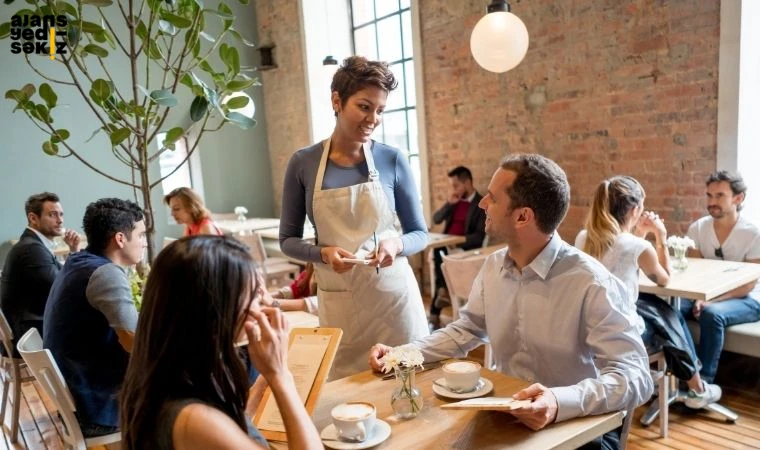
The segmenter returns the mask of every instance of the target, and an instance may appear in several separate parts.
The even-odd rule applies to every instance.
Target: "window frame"
[[[379,56],[381,43],[378,33],[378,23],[394,16],[398,17],[400,34],[401,58],[393,61],[387,61],[390,67],[398,66],[401,70],[399,77],[403,77],[403,106],[385,110],[383,114],[399,112],[404,112],[404,122],[406,126],[406,144],[407,160],[411,166],[413,157],[418,160],[419,186],[424,215],[429,224],[431,211],[430,203],[426,137],[425,127],[423,69],[421,58],[414,55],[422,55],[422,47],[420,37],[419,0],[411,0],[408,6],[402,6],[402,0],[396,0],[397,6],[393,12],[377,17],[377,1],[389,2],[392,0],[373,0],[372,19],[359,24],[354,24],[354,0],[347,0],[349,12],[348,16],[352,51],[356,55],[356,31],[374,24],[375,38],[375,52]],[[406,11],[410,13],[412,42],[411,55],[407,55],[404,43],[404,28],[403,15]],[[413,112],[416,116],[417,126],[416,151],[413,150],[409,117]],[[407,84],[407,65],[410,61],[414,72],[413,85]],[[414,89],[414,105],[410,106],[408,102],[408,89]],[[387,137],[383,126],[381,139],[384,143]]]

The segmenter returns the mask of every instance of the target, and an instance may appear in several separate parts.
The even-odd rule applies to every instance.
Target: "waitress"
[[[367,350],[378,341],[399,346],[429,334],[418,284],[406,257],[423,249],[427,243],[427,232],[415,183],[405,154],[396,149],[371,140],[370,135],[379,126],[389,92],[396,88],[397,82],[387,64],[356,56],[346,59],[333,77],[331,102],[337,120],[331,138],[293,153],[288,165],[284,181],[280,230],[281,250],[290,257],[315,263],[320,326],[342,328],[343,335],[330,376],[332,380],[367,369]],[[303,240],[303,228],[306,214],[315,226],[317,246]],[[368,265],[352,263],[346,259],[370,260]],[[396,214],[400,222],[402,233],[395,228]]]

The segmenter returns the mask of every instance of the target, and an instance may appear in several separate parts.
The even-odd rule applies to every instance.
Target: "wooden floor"
[[[718,417],[706,412],[693,413],[678,405],[671,408],[669,437],[665,439],[659,438],[659,429],[655,423],[650,428],[643,428],[638,421],[645,407],[637,409],[627,448],[634,450],[646,449],[760,449],[760,394],[726,389],[721,403],[739,414],[740,418],[735,424],[728,424]],[[9,436],[10,430],[10,410],[6,414],[6,418],[0,443],[0,449],[63,449],[60,433],[61,425],[54,408],[36,383],[29,382],[22,385],[20,438],[17,443],[11,444]]]

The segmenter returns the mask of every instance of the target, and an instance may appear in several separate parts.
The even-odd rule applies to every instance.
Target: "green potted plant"
[[[255,69],[240,66],[240,48],[251,45],[234,26],[236,18],[231,8],[222,0],[213,7],[204,6],[203,0],[28,0],[13,15],[10,22],[0,24],[0,39],[12,39],[11,51],[24,59],[32,71],[45,80],[39,84],[26,83],[5,93],[5,99],[15,103],[14,112],[25,114],[43,134],[41,150],[53,157],[73,157],[86,166],[113,181],[133,188],[136,200],[145,208],[148,239],[148,260],[152,262],[155,252],[155,226],[150,192],[170,175],[156,175],[159,156],[166,151],[173,151],[179,139],[188,137],[187,155],[175,171],[187,162],[206,133],[218,131],[229,122],[245,130],[255,125],[255,120],[234,111],[247,105],[251,98],[238,93],[259,84],[249,73]],[[84,108],[97,125],[88,141],[100,133],[106,135],[113,157],[129,168],[131,179],[99,169],[72,142],[70,130],[56,126],[55,117],[62,112],[57,101],[59,89],[73,89],[80,94]],[[116,59],[122,59],[129,68],[129,74],[111,72]],[[53,58],[55,70],[41,70],[43,58]],[[161,148],[152,145],[160,133],[165,133]],[[249,0],[238,0],[245,5]]]

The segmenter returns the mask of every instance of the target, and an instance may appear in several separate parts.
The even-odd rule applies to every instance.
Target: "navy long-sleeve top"
[[[315,227],[317,237],[319,233],[318,225],[314,221],[312,202],[316,177],[324,146],[320,142],[309,147],[299,150],[293,154],[288,164],[284,181],[279,238],[282,251],[288,256],[306,261],[321,262],[320,248],[326,245],[315,245],[302,239],[306,214]],[[405,155],[397,149],[374,141],[371,151],[377,171],[390,208],[396,211],[401,225],[403,249],[400,255],[407,256],[423,250],[427,243],[427,229],[422,212],[420,200],[411,170]],[[322,185],[322,189],[340,188],[367,182],[369,171],[366,160],[352,167],[339,166],[328,160]]]

